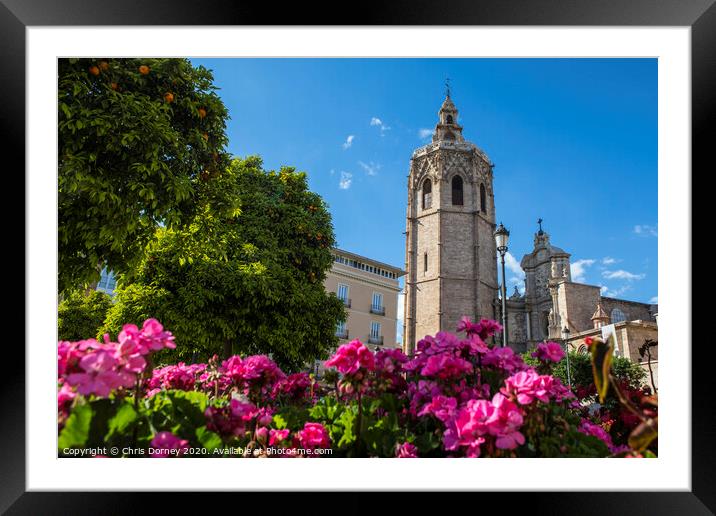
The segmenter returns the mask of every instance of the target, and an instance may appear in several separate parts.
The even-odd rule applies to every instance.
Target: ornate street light
[[[507,347],[507,334],[508,330],[507,325],[506,300],[506,288],[505,265],[505,255],[508,249],[509,231],[500,223],[494,233],[498,252],[500,252],[502,269],[502,286],[501,290],[502,304],[502,319],[503,333],[502,331],[503,341],[502,346]]]
[[[571,377],[569,355],[568,341],[570,334],[570,330],[566,325],[562,330],[562,337],[565,348],[566,362],[567,372],[568,386],[571,391]]]

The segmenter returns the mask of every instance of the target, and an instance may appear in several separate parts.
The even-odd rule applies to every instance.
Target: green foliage
[[[67,448],[81,448],[112,447],[148,450],[150,441],[157,432],[168,431],[189,441],[189,446],[206,448],[206,455],[223,446],[219,435],[206,429],[204,413],[209,402],[206,394],[194,391],[165,390],[148,399],[144,398],[135,403],[134,397],[120,398],[84,400],[74,407],[59,435],[58,450],[61,455],[73,455],[64,451]],[[139,452],[131,456],[142,456]]]
[[[103,264],[117,273],[130,272],[158,226],[177,227],[193,217],[195,204],[206,184],[227,165],[225,125],[228,115],[222,101],[216,94],[212,74],[202,67],[193,67],[187,59],[59,59],[58,70],[58,129],[59,287],[61,292],[97,280]]]
[[[646,372],[640,365],[635,363],[624,357],[617,357],[615,356],[612,361],[612,373],[617,380],[626,382],[630,388],[637,388],[641,386],[646,378]],[[593,384],[593,375],[590,355],[571,352],[569,353],[570,367],[570,373],[573,386],[578,387],[587,387]],[[567,385],[567,376],[566,359],[552,365],[551,374],[559,378],[563,384]],[[535,366],[539,366],[539,360],[530,356],[529,352],[522,355],[525,362],[530,365]]]
[[[58,340],[76,341],[97,336],[112,305],[110,296],[102,292],[96,291],[86,292],[79,289],[68,293],[60,303],[58,309]]]
[[[234,160],[203,195],[196,217],[183,228],[160,228],[146,249],[132,282],[117,288],[117,301],[108,317],[105,330],[115,335],[126,321],[140,324],[146,317],[155,317],[172,330],[178,345],[173,358],[188,359],[220,354],[228,343],[235,354],[270,354],[285,371],[300,369],[308,361],[326,357],[329,349],[336,345],[335,327],[338,320],[345,317],[343,305],[336,297],[325,292],[323,280],[332,263],[331,249],[334,239],[330,215],[320,197],[308,190],[306,175],[285,167],[277,172],[264,172],[259,158],[253,157],[245,160]],[[166,352],[158,360],[169,359]]]

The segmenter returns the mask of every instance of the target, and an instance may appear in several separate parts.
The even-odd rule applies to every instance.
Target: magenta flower
[[[168,457],[173,455],[177,456],[182,454],[185,452],[189,441],[181,439],[170,432],[163,431],[156,434],[149,445],[154,451],[151,456],[158,457]],[[181,450],[177,453],[167,453],[171,450]]]
[[[577,430],[585,435],[589,435],[597,438],[603,441],[607,445],[610,450],[616,449],[613,444],[611,437],[602,427],[584,418],[583,417]]]
[[[271,429],[269,432],[269,446],[273,446],[283,441],[289,436],[290,432],[288,429],[283,429],[279,430]]]
[[[330,448],[330,440],[329,435],[325,428],[319,423],[306,422],[302,430],[297,433],[298,440],[301,446],[306,449],[325,448]]]
[[[422,416],[427,414],[431,414],[441,421],[445,422],[455,416],[454,415],[457,407],[457,402],[456,398],[439,395],[434,397],[431,402],[425,405],[417,415]]]
[[[79,364],[84,373],[72,373],[67,376],[67,384],[77,387],[78,392],[83,395],[87,395],[94,394],[101,397],[107,397],[111,391],[121,386],[128,387],[132,386],[135,378],[131,375],[127,374],[119,374],[115,369],[117,361],[110,352],[99,350],[82,357]]]
[[[120,354],[125,355],[138,354],[143,355],[166,348],[172,349],[176,348],[173,335],[169,332],[163,330],[163,326],[155,319],[152,318],[145,321],[141,331],[133,324],[128,324],[124,325],[118,336],[119,346],[118,350]]]
[[[405,443],[397,445],[396,450],[396,458],[418,458],[417,450],[418,452],[417,447],[410,443],[406,442]]]
[[[471,363],[463,359],[447,354],[429,356],[425,365],[421,371],[422,376],[433,377],[441,379],[455,378],[472,372],[473,368]]]
[[[545,343],[539,343],[535,351],[530,356],[535,357],[544,362],[558,362],[564,358],[565,354],[560,344],[553,342],[549,342]]]
[[[326,366],[335,368],[344,375],[354,375],[362,369],[366,371],[373,371],[375,368],[375,358],[372,352],[366,346],[356,339],[339,347],[333,357],[324,363]]]
[[[493,397],[492,404],[496,410],[497,417],[490,427],[490,433],[496,437],[496,447],[503,449],[513,449],[525,443],[525,437],[519,430],[523,423],[523,415],[519,408],[502,394],[498,393]]]

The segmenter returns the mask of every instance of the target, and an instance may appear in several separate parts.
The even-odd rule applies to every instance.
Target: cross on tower
[[[449,77],[447,77],[445,82],[446,90],[446,97],[450,98],[450,83],[449,85],[450,80]]]
[[[539,226],[539,233],[540,235],[543,234],[542,224],[543,220],[542,218],[539,218],[537,222],[538,222]]]

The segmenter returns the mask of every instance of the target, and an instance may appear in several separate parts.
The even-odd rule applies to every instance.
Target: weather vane
[[[450,95],[450,83],[449,85],[450,80],[449,77],[447,77],[445,82],[446,90],[446,95],[449,99]]]
[[[538,222],[539,226],[539,232],[541,233],[543,232],[542,225],[543,219],[541,218],[539,218],[537,222]]]

